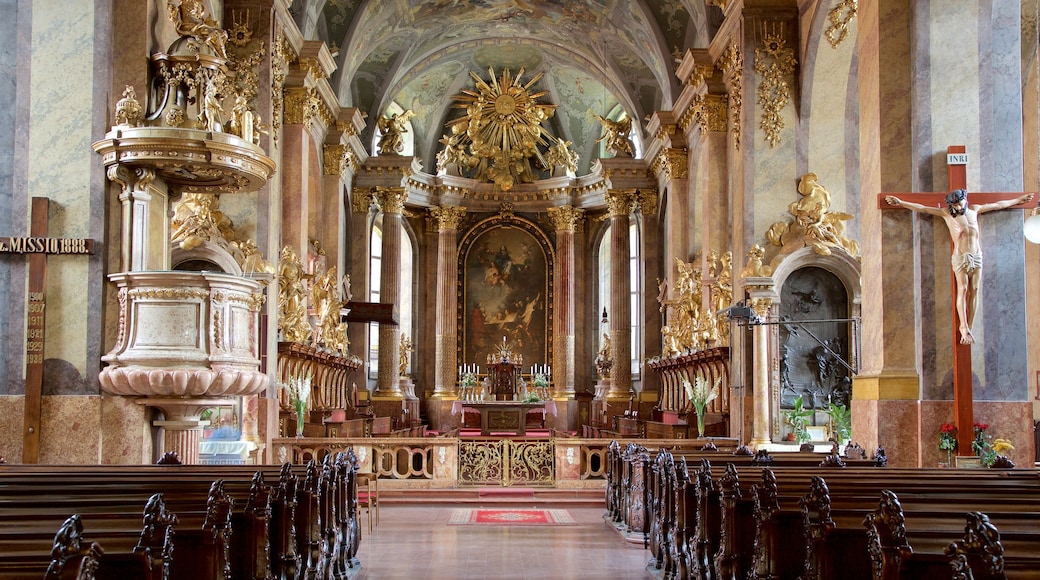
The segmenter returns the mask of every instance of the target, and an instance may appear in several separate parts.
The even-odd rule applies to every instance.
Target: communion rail
[[[273,444],[276,461],[302,464],[311,459],[320,462],[325,456],[352,448],[359,461],[359,472],[374,473],[382,480],[392,480],[394,487],[443,488],[471,485],[531,486],[538,485],[560,488],[581,488],[596,487],[605,482],[609,439],[564,438],[542,439],[464,439],[449,437],[314,438],[294,437],[273,439]],[[653,440],[654,448],[680,448],[686,446],[704,446],[705,440]],[[618,444],[624,446],[630,443],[647,444],[643,439],[618,439]]]

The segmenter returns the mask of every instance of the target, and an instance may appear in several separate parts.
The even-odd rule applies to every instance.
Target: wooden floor
[[[558,580],[593,578],[599,580],[627,580],[651,577],[645,570],[650,555],[642,546],[626,542],[603,518],[605,511],[602,506],[594,507],[532,504],[512,507],[566,509],[578,524],[567,526],[533,526],[447,525],[455,507],[479,508],[480,504],[462,503],[455,505],[383,504],[380,508],[380,523],[371,534],[363,527],[359,555],[363,570],[358,578],[369,580]],[[491,508],[503,507],[499,505],[487,505]]]

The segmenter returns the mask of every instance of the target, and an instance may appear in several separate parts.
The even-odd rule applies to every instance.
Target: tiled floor
[[[533,526],[447,525],[455,506],[382,505],[380,509],[380,522],[372,534],[363,528],[359,556],[362,566],[360,579],[369,580],[562,580],[592,578],[599,580],[625,580],[650,578],[645,569],[650,554],[640,545],[627,543],[603,520],[604,508],[572,507],[566,508],[578,524],[566,526]],[[469,504],[457,507],[481,507]]]

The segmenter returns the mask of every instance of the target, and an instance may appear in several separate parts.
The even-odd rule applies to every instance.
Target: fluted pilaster
[[[769,366],[771,358],[769,352],[769,325],[755,325],[753,332],[753,422],[751,446],[757,448],[770,442],[771,419],[769,405]],[[773,300],[769,298],[753,298],[750,303],[757,316],[764,320],[768,319]]]

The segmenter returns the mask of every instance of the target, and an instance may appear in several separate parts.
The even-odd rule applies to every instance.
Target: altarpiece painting
[[[488,354],[497,351],[504,341],[514,353],[522,355],[524,367],[551,361],[552,342],[551,335],[553,250],[545,235],[534,224],[517,218],[505,224],[496,219],[480,223],[464,237],[459,251],[461,351],[459,361],[483,364]]]

